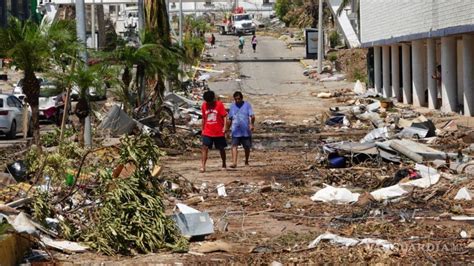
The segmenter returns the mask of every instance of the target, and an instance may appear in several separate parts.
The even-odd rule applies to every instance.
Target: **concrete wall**
[[[430,37],[439,37],[446,35],[474,31],[474,0],[361,0],[361,42],[366,46],[389,44],[401,41],[407,41]]]

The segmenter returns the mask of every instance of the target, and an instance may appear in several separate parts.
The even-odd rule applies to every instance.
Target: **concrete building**
[[[382,0],[376,0],[368,1],[360,0],[360,9],[361,45],[370,49],[373,53],[373,67],[374,87],[386,97],[396,97],[400,101],[418,106],[423,106],[448,112],[455,112],[462,113],[468,116],[474,116],[474,1],[468,0]]]

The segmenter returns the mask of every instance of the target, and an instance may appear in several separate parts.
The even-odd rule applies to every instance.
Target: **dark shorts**
[[[251,137],[232,137],[232,144],[233,146],[237,146],[242,145],[244,149],[250,149],[252,146],[252,141]]]
[[[216,149],[225,149],[223,148],[227,147],[227,142],[225,138],[226,137],[216,137],[202,136],[202,143],[203,145],[208,147],[208,148],[212,149],[213,145]]]

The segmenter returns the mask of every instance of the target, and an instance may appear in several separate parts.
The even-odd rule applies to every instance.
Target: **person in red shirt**
[[[226,158],[225,147],[227,147],[227,143],[225,137],[225,133],[228,131],[227,126],[227,112],[222,102],[216,100],[214,91],[206,91],[203,96],[205,101],[202,105],[201,109],[202,113],[202,157],[201,163],[202,163],[200,171],[205,172],[209,149],[213,147],[213,146],[220,151],[220,155],[222,160],[222,168],[226,169]]]

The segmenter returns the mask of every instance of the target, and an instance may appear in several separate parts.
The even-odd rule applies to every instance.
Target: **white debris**
[[[361,239],[362,240],[351,238],[343,237],[330,233],[324,233],[318,237],[309,244],[308,248],[315,248],[321,241],[326,240],[333,244],[342,245],[348,247],[359,245],[374,245],[379,246],[386,250],[394,249],[395,246],[388,241],[387,240],[367,238]]]
[[[329,185],[326,185],[326,187],[316,192],[311,198],[311,200],[315,201],[330,202],[338,204],[344,204],[348,203],[355,202],[358,200],[360,194],[358,193],[353,193],[349,190],[345,188],[336,188]]]
[[[457,200],[468,200],[468,201],[472,200],[473,194],[468,188],[464,187],[457,192],[457,193],[454,199]]]
[[[84,246],[78,243],[73,242],[64,240],[54,240],[46,236],[42,235],[40,238],[41,242],[47,246],[50,247],[58,249],[62,251],[69,252],[84,252],[89,248],[86,246]]]
[[[371,195],[377,200],[384,200],[399,197],[411,191],[413,187],[427,188],[437,183],[440,179],[440,175],[436,169],[420,164],[416,164],[415,169],[419,171],[422,178],[414,180],[388,187],[379,189],[372,192],[371,191]]]
[[[359,94],[363,94],[367,92],[367,91],[364,87],[360,81],[361,80],[357,80],[356,84],[354,86],[354,90],[353,88],[354,93]]]
[[[221,184],[217,185],[217,191],[219,196],[223,197],[227,197],[225,186],[224,184]]]

